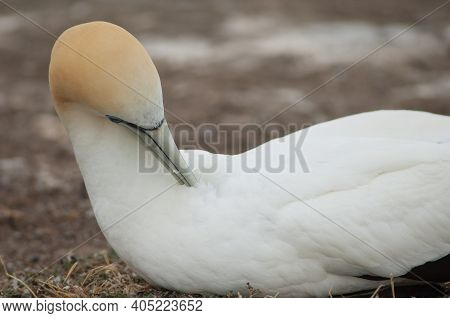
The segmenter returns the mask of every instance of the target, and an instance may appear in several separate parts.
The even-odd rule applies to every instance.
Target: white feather
[[[196,189],[175,185],[172,176],[161,171],[155,174],[139,173],[137,163],[144,146],[126,129],[73,107],[64,117],[98,222],[109,242],[122,259],[155,285],[187,292],[208,292],[221,294],[245,290],[247,282],[266,293],[279,293],[283,296],[326,296],[328,292],[343,293],[374,287],[380,284],[356,277],[364,274],[387,277],[403,275],[416,266],[449,255],[450,249],[450,118],[421,112],[403,111],[381,111],[356,115],[313,126],[308,131],[301,150],[311,172],[303,172],[299,159],[294,161],[294,169],[274,173],[263,164],[258,174],[241,169],[244,156],[249,164],[259,161],[275,163],[283,155],[288,157],[293,150],[288,137],[273,140],[243,154],[234,156],[216,155],[201,151],[183,151],[184,155],[201,176],[201,183]],[[203,172],[200,160],[219,163],[214,173]],[[154,200],[128,215],[133,210],[155,196]],[[303,132],[297,132],[290,136],[300,140]]]

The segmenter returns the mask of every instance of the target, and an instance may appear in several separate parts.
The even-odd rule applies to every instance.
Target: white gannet
[[[294,148],[287,138],[301,139],[301,130],[283,138],[275,139],[240,155],[226,156],[197,150],[179,151],[172,138],[164,116],[162,90],[158,73],[149,55],[137,39],[120,27],[104,22],[92,22],[70,28],[59,37],[52,51],[49,74],[50,85],[57,111],[70,137],[97,221],[109,243],[123,260],[153,285],[184,292],[221,294],[246,290],[247,283],[265,293],[286,296],[322,296],[352,292],[375,287],[392,276],[435,281],[450,280],[450,117],[415,111],[381,111],[359,114],[316,125],[310,128],[301,149],[311,172],[304,173],[297,159],[293,168],[277,172],[267,169],[265,163],[291,157]],[[140,173],[138,167],[139,155],[150,148],[155,158],[174,173],[170,174],[163,168],[153,173]],[[263,160],[259,173],[247,171],[241,166],[243,158],[249,164]],[[216,170],[206,173],[198,164],[199,158],[206,163],[216,161]]]

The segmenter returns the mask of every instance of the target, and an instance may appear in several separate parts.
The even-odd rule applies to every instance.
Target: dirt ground
[[[112,252],[101,234],[72,252],[57,264],[53,262],[99,231],[88,201],[69,141],[54,111],[48,88],[47,72],[51,48],[56,36],[69,27],[86,21],[103,20],[121,25],[141,40],[152,56],[162,79],[166,109],[177,116],[167,115],[172,124],[181,120],[197,125],[204,123],[260,123],[273,118],[277,113],[304,96],[345,68],[390,39],[444,2],[440,0],[361,1],[357,0],[325,1],[257,0],[135,1],[21,1],[5,0],[20,12],[23,16],[0,4],[0,253],[10,273],[30,273],[52,265],[47,271],[66,262],[93,257],[102,251]],[[289,110],[271,121],[283,125],[321,122],[346,115],[378,109],[412,109],[450,115],[450,4],[433,14]],[[12,280],[0,275],[0,293],[6,295],[3,288],[11,288]],[[219,145],[219,151],[226,152],[228,140]]]

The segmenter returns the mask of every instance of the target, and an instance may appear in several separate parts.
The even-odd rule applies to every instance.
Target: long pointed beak
[[[164,120],[158,128],[152,129],[146,129],[112,116],[107,116],[108,119],[115,123],[126,126],[138,135],[164,166],[180,184],[183,184],[189,187],[194,186],[198,183],[198,179],[184,159],[179,150],[174,140],[166,121]]]

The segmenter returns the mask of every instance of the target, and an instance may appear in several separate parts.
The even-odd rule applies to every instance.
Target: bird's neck
[[[151,151],[147,151],[145,146],[133,132],[126,128],[115,124],[100,116],[89,112],[79,107],[67,107],[62,111],[58,111],[71,140],[77,161],[81,171],[94,210],[100,224],[107,223],[111,218],[123,216],[123,214],[175,183],[171,175],[164,170]]]

